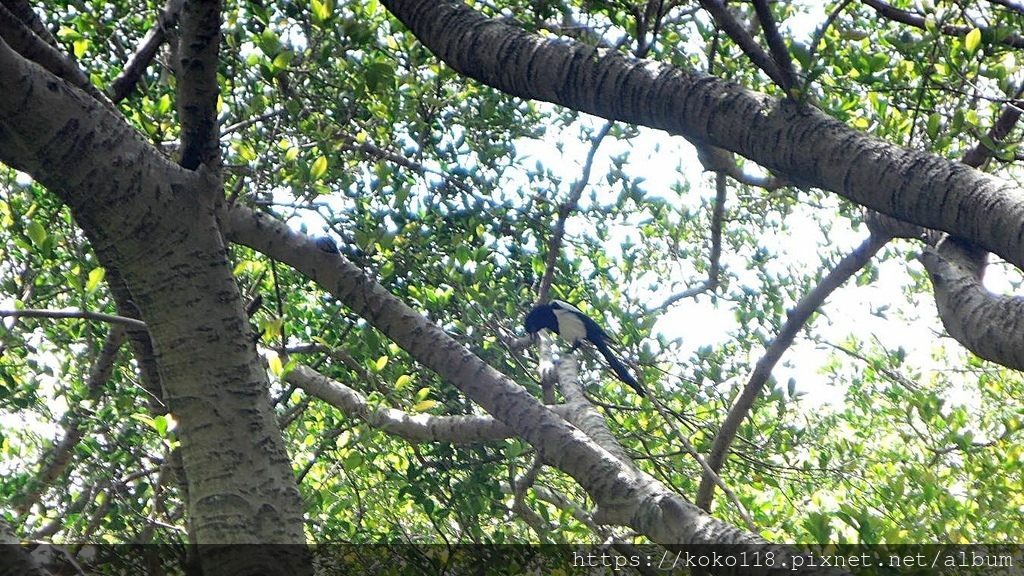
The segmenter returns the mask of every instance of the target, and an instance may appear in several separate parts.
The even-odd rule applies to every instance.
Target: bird
[[[525,321],[525,329],[532,337],[544,329],[550,330],[572,344],[572,351],[576,350],[585,339],[593,344],[604,357],[613,371],[620,380],[635,390],[641,397],[646,396],[645,390],[610,349],[607,342],[612,339],[595,321],[571,304],[560,300],[552,300],[548,303],[535,306],[527,315]]]

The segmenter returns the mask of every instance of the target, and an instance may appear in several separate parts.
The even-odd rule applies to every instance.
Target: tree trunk
[[[285,448],[268,396],[268,382],[214,216],[214,201],[224,196],[218,181],[202,170],[193,173],[166,160],[116,113],[0,44],[0,73],[7,93],[0,100],[0,161],[30,174],[67,204],[106,268],[117,270],[148,328],[168,410],[177,420],[185,477],[191,541],[201,544],[304,544],[302,505]],[[304,546],[259,549],[199,547],[205,570],[212,574],[247,574],[256,566],[265,573],[298,574],[308,570]]]

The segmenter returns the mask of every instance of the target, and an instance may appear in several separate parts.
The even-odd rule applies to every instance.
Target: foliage
[[[223,160],[233,200],[248,203],[317,235],[336,237],[342,252],[401,298],[539,397],[532,359],[508,347],[536,294],[552,228],[601,125],[593,118],[503,95],[461,77],[430,55],[378,2],[234,2],[226,4],[220,74]],[[853,285],[836,293],[805,330],[741,429],[723,478],[763,535],[782,542],[1001,542],[1021,533],[1023,383],[1019,375],[976,360],[941,338],[912,244],[892,243]],[[613,431],[646,471],[683,494],[695,493],[701,470],[685,451],[677,429],[703,454],[758,359],[786,321],[788,312],[865,233],[858,209],[816,190],[789,188],[772,191],[731,183],[726,208],[719,288],[661,307],[660,302],[707,279],[715,176],[701,173],[688,145],[649,131],[617,124],[598,145],[594,173],[567,224],[567,241],[555,264],[555,296],[579,303],[611,328],[676,419],[671,426],[591,362],[586,378]],[[111,326],[77,319],[6,319],[0,332],[0,485],[5,513],[27,538],[177,542],[183,535],[182,497],[167,464],[176,442],[173,421],[138,384],[137,367],[122,351],[109,378],[91,389],[87,382]],[[527,504],[547,530],[518,513],[508,487],[530,468],[534,454],[517,440],[471,444],[410,444],[279,382],[271,388],[306,502],[308,535],[315,541],[497,542],[602,540],[576,513],[588,505],[580,488],[558,471],[543,468],[534,484],[564,499],[527,492]],[[997,153],[989,168],[1011,178],[1018,133],[1000,143],[980,138],[1021,81],[1018,49],[1005,43],[1019,14],[996,5],[946,2],[927,12],[923,29],[886,20],[862,3],[849,3],[819,36],[809,28],[825,21],[813,3],[790,2],[774,7],[806,77],[805,96],[839,120],[888,140],[956,159],[979,140]],[[479,414],[465,397],[287,267],[246,249],[230,249],[242,291],[265,302],[252,321],[268,354],[303,362],[368,395],[372,404],[437,415]],[[22,175],[6,173],[0,191],[0,308],[115,311],[96,259],[63,205]],[[573,22],[557,31],[683,66],[698,66],[756,89],[779,94],[701,10],[669,2],[658,34],[638,40],[638,6],[617,2],[544,2],[478,5],[550,35],[556,22]],[[46,21],[98,86],[108,86],[156,18],[156,4],[47,2]],[[154,145],[169,148],[177,137],[170,55],[164,52],[119,109]],[[56,479],[41,478],[45,459],[73,422],[83,431]],[[740,525],[737,508],[721,499],[715,513]],[[968,34],[949,34],[946,26],[967,26]]]

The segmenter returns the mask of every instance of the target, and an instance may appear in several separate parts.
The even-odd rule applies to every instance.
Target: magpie
[[[647,395],[643,388],[610,349],[607,343],[611,338],[595,321],[571,304],[558,300],[553,300],[549,303],[536,306],[526,315],[525,328],[530,335],[535,335],[541,330],[546,329],[558,334],[573,345],[572,351],[575,351],[584,340],[591,342],[601,353],[620,380],[631,387],[642,397]]]

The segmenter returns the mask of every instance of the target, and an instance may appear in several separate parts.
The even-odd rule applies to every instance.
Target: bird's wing
[[[561,300],[555,299],[550,300],[550,305],[555,308],[561,308],[570,311],[574,312],[581,315],[585,315],[582,311],[575,306],[567,302]]]

